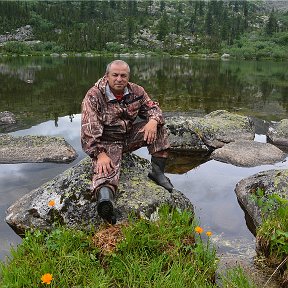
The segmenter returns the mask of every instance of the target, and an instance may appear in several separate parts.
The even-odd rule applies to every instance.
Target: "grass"
[[[106,227],[96,232],[87,233],[62,227],[56,229],[50,233],[37,231],[33,233],[27,233],[21,244],[15,249],[11,249],[11,255],[6,263],[0,263],[0,287],[28,287],[70,287],[163,287],[167,288],[195,287],[219,287],[215,280],[218,260],[216,256],[216,252],[210,241],[211,233],[206,234],[201,230],[197,229],[191,213],[172,210],[166,206],[159,210],[159,220],[155,222],[149,222],[143,219],[130,218],[129,222]],[[233,283],[246,283],[240,268],[232,273],[226,275],[223,281],[226,286],[220,287],[254,287],[252,286],[233,286]]]
[[[222,287],[237,288],[257,288],[251,281],[251,280],[247,278],[242,269],[239,265],[238,267],[232,268],[227,270],[225,274],[221,276]]]
[[[269,267],[272,267],[281,272],[283,287],[288,284],[288,200],[283,198],[276,194],[269,195],[265,198],[265,191],[258,189],[254,198],[259,206],[260,206],[263,213],[263,221],[257,232],[257,248],[259,256],[263,256],[266,258],[266,262]]]

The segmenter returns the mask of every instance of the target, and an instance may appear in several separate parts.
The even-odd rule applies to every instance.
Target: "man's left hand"
[[[156,140],[157,136],[157,126],[158,122],[154,119],[150,119],[147,123],[140,131],[140,132],[144,132],[144,141],[146,141],[148,145],[149,144],[153,143]]]

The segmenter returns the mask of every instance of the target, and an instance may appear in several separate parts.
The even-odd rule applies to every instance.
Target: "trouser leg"
[[[168,148],[169,150],[170,146],[168,139],[168,135],[166,130],[164,126],[158,126],[157,129],[157,135],[156,139],[153,143],[149,144],[148,145],[146,141],[144,141],[144,133],[139,131],[148,123],[145,121],[140,121],[142,122],[135,123],[129,133],[128,133],[124,143],[123,152],[131,152],[136,150],[144,146],[147,146],[149,153],[153,155],[156,153],[159,153],[159,155],[163,155],[164,158],[167,158],[168,154],[167,150]],[[167,152],[162,152],[165,151]]]
[[[106,176],[96,173],[96,169],[97,159],[93,159],[92,161],[93,169],[92,184],[92,188],[93,192],[97,194],[99,189],[103,186],[105,186],[109,187],[112,191],[115,196],[115,194],[119,183],[120,171],[121,163],[123,150],[123,146],[122,144],[112,143],[107,143],[105,146],[106,150],[107,150],[106,154],[110,157],[113,163],[115,168],[107,175]]]
[[[168,136],[165,127],[159,126],[157,130],[157,136],[156,140],[152,144],[148,144],[144,139],[144,133],[139,131],[146,125],[147,121],[140,121],[142,122],[135,123],[130,131],[126,136],[123,144],[120,144],[111,142],[107,142],[105,146],[107,155],[110,157],[115,167],[108,176],[100,175],[96,173],[96,169],[97,159],[92,159],[93,168],[92,189],[96,197],[100,188],[104,186],[109,187],[115,196],[119,182],[121,164],[122,156],[123,152],[131,152],[140,148],[144,146],[147,146],[149,152],[152,156],[160,158],[167,158],[168,154],[169,145]]]

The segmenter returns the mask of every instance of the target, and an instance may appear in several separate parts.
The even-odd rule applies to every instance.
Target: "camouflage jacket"
[[[91,157],[97,156],[101,151],[105,151],[105,143],[113,141],[123,141],[126,133],[130,130],[137,116],[144,119],[155,119],[158,123],[158,125],[163,125],[164,121],[161,110],[157,102],[152,101],[148,95],[142,87],[136,84],[129,82],[124,92],[124,96],[121,102],[118,102],[114,95],[111,92],[105,76],[104,76],[90,89],[88,91],[82,103],[81,128],[81,142],[83,150]]]

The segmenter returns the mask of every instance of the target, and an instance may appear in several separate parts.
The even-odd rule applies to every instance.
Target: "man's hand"
[[[97,157],[96,172],[97,174],[105,176],[109,175],[115,167],[111,159],[105,152],[101,152]]]
[[[153,143],[156,140],[157,136],[157,126],[158,122],[154,119],[150,119],[146,125],[140,130],[140,132],[144,132],[144,141],[146,141],[148,145],[149,144]]]

